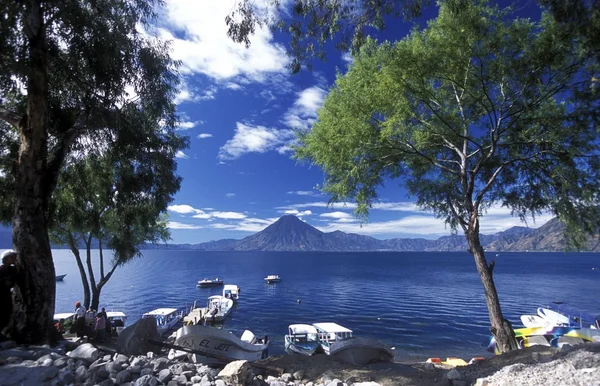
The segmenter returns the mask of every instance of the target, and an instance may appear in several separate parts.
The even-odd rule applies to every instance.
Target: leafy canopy
[[[357,215],[366,216],[373,201],[377,199],[377,187],[389,178],[400,178],[422,208],[431,210],[455,229],[460,227],[466,232],[478,232],[478,217],[493,204],[501,203],[520,216],[550,211],[566,222],[575,243],[581,242],[579,231],[591,231],[598,223],[600,176],[599,106],[597,84],[599,66],[594,52],[584,48],[579,33],[560,25],[546,12],[538,22],[515,18],[510,9],[501,10],[481,0],[455,8],[441,3],[438,17],[422,30],[415,30],[400,42],[379,44],[369,39],[346,74],[338,74],[335,86],[328,95],[311,131],[302,134],[295,155],[322,167],[326,175],[324,189],[336,202],[353,197],[358,204]]]

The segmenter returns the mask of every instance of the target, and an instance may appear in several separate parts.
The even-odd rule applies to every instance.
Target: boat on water
[[[284,336],[286,351],[290,351],[295,353],[309,356],[314,354],[319,349],[320,345],[317,329],[314,326],[306,324],[293,324],[288,326],[288,334]]]
[[[559,302],[555,301],[548,304],[548,309],[556,313],[560,314],[563,318],[567,320],[566,325],[571,326],[576,326],[584,328],[600,329],[600,313],[595,313],[583,310],[580,309],[565,302]],[[548,313],[547,309],[544,313]]]
[[[534,328],[537,327],[548,327],[553,326],[553,323],[543,318],[538,315],[533,315],[527,314],[525,315],[521,315],[520,317],[522,324],[526,327]]]
[[[142,318],[154,318],[156,321],[158,331],[161,335],[171,329],[179,322],[181,318],[180,314],[176,308],[160,308],[144,314],[143,313]]]
[[[239,298],[240,293],[240,289],[237,285],[231,284],[226,284],[225,286],[224,284],[223,292],[222,296],[226,298],[232,299],[233,301],[237,301]]]
[[[217,322],[222,321],[228,316],[231,311],[234,304],[233,299],[218,295],[208,297],[207,310],[204,319],[208,322]]]
[[[352,330],[335,323],[314,323],[313,325],[317,330],[321,348],[322,348],[325,354],[333,356],[338,360],[350,364],[363,365],[378,362],[391,362],[394,358],[394,353],[391,347],[384,342],[377,339],[354,337]]]
[[[220,286],[224,284],[223,280],[219,278],[212,279],[208,279],[204,279],[197,282],[197,287],[204,288],[212,287],[216,287]]]
[[[63,280],[66,275],[67,274],[62,274],[64,275],[56,275],[55,277],[55,281],[63,281]]]
[[[280,282],[281,280],[282,279],[278,276],[280,275],[268,275],[268,276],[264,278],[264,279],[267,284],[276,283]]]
[[[258,339],[251,331],[247,330],[239,337],[229,331],[208,326],[196,325],[188,325],[181,328],[177,331],[174,344],[183,348],[195,351],[193,360],[197,363],[202,363],[207,365],[222,364],[237,360],[246,360],[250,362],[268,357],[268,347],[270,343],[266,335],[264,339]],[[173,357],[177,354],[177,350],[172,349],[169,354],[169,358]]]
[[[110,323],[111,329],[111,333],[116,334],[114,335],[119,335],[126,325],[127,317],[123,312],[117,311],[110,311],[106,312],[107,316],[107,322]]]

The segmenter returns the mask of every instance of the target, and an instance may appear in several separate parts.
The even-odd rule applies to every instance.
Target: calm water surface
[[[407,253],[219,252],[187,251],[144,251],[144,256],[118,269],[102,291],[101,304],[109,311],[124,311],[132,324],[145,312],[161,307],[185,308],[195,301],[204,306],[209,295],[220,294],[221,289],[196,289],[196,282],[204,278],[222,277],[228,283],[241,286],[241,299],[224,326],[237,332],[248,328],[258,335],[269,335],[272,339],[271,354],[283,354],[283,336],[291,323],[336,322],[354,330],[354,334],[383,339],[396,349],[398,359],[455,356],[469,357],[487,354],[484,347],[489,337],[489,319],[482,287],[472,256],[467,253],[428,252]],[[554,300],[562,300],[592,311],[600,312],[600,271],[591,269],[600,266],[600,254],[528,253],[490,253],[487,258],[496,260],[494,275],[505,316],[516,326],[520,326],[519,315],[526,313],[536,313],[536,308]],[[56,312],[70,312],[76,300],[82,300],[82,285],[74,259],[69,250],[54,250],[56,274],[68,274],[63,282],[57,283]],[[268,285],[262,279],[269,274],[280,274],[282,283]]]

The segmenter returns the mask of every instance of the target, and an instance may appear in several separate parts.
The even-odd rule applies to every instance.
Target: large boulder
[[[89,364],[97,360],[99,355],[98,349],[93,346],[91,343],[86,343],[79,346],[72,351],[66,354],[70,357],[76,359],[80,359]]]
[[[239,360],[230,363],[226,365],[224,369],[219,372],[218,376],[228,384],[231,384],[235,386],[244,386],[247,380],[252,377],[251,367],[247,360]]]
[[[144,355],[149,352],[160,352],[160,347],[152,344],[148,343],[149,340],[160,341],[161,339],[160,335],[157,330],[155,318],[142,318],[132,325],[126,328],[119,334],[118,343],[118,352],[127,355]]]

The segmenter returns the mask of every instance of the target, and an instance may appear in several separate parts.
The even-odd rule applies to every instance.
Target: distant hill
[[[319,230],[292,215],[286,215],[259,232],[240,240],[234,239],[225,239],[195,244],[147,244],[144,249],[202,250],[209,251],[415,251],[467,251],[468,247],[465,237],[461,235],[453,235],[441,237],[436,240],[399,238],[382,240],[367,236],[336,231],[327,233]],[[565,251],[564,225],[555,218],[539,228],[516,227],[491,235],[480,235],[481,243],[487,251]],[[11,248],[10,230],[3,227],[0,231],[0,247]],[[600,236],[590,238],[585,251],[600,251]]]

